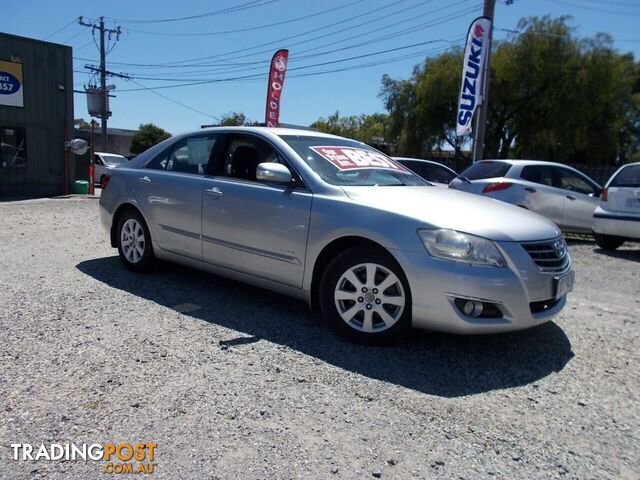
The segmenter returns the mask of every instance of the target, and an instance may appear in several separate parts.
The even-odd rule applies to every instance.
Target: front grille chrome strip
[[[529,255],[540,271],[547,272],[563,272],[567,267],[570,260],[566,243],[561,236],[553,240],[542,242],[521,243],[522,247]]]

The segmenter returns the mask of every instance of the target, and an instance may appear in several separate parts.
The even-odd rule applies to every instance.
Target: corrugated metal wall
[[[72,51],[71,47],[0,33],[0,60],[21,62],[23,66],[24,107],[15,107],[0,105],[0,127],[21,127],[26,129],[27,167],[0,167],[0,196],[35,196],[60,194],[64,192],[64,143],[65,121],[69,132],[73,132],[73,92]],[[73,155],[70,155],[69,182],[75,180]]]

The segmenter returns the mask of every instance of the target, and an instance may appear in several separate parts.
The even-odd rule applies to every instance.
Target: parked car
[[[111,170],[100,199],[101,218],[124,265],[134,271],[148,271],[156,258],[177,262],[290,295],[321,309],[326,319],[342,334],[357,341],[374,342],[391,340],[411,326],[460,333],[487,333],[523,329],[547,322],[564,308],[574,277],[571,261],[565,241],[554,223],[534,213],[501,202],[447,189],[436,188],[390,158],[363,143],[314,131],[257,127],[219,127],[173,137],[144,152],[127,165]]]
[[[564,231],[591,233],[593,222],[593,213],[598,203],[598,197],[602,189],[600,185],[590,178],[577,170],[565,165],[550,162],[526,160],[485,160],[474,163],[450,183],[450,188],[487,196],[531,210],[549,218]]]
[[[438,186],[444,187],[448,187],[449,183],[458,175],[455,171],[446,166],[434,161],[401,157],[391,157],[424,179]]]
[[[602,248],[608,250],[615,250],[628,240],[640,240],[640,163],[634,163],[623,166],[615,172],[606,184],[600,195],[600,201],[594,213],[593,233],[596,243]]]
[[[121,155],[109,153],[96,152],[94,156],[94,174],[93,178],[94,184],[102,185],[104,177],[109,173],[110,169],[126,164],[129,162],[127,158]]]

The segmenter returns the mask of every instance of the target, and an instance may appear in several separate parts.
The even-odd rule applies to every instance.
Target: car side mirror
[[[290,184],[292,181],[292,176],[290,170],[283,164],[266,162],[258,165],[256,171],[256,180],[265,181],[283,184]]]

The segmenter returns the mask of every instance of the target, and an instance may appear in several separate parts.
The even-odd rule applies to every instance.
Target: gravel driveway
[[[104,478],[100,462],[14,461],[9,443],[157,442],[154,478],[467,478],[594,478],[636,479],[640,477],[640,244],[628,246],[610,255],[589,242],[570,243],[578,281],[565,311],[553,322],[525,332],[469,338],[419,331],[403,344],[391,347],[363,347],[339,339],[302,302],[180,266],[164,264],[153,274],[140,276],[124,270],[98,222],[97,199],[76,198],[0,203],[0,478]]]

